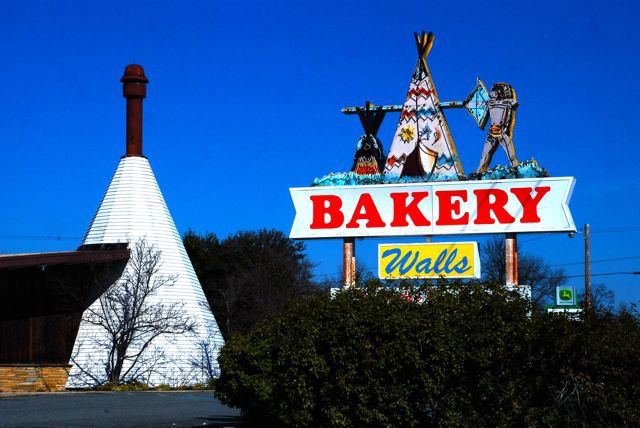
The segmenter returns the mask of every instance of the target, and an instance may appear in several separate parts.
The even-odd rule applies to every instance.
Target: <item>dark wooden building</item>
[[[0,255],[0,391],[64,390],[69,370],[69,361],[83,312],[112,284],[120,277],[129,259],[127,244],[109,244],[66,252],[7,255]]]

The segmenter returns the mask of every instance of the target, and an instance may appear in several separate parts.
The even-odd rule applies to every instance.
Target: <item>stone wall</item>
[[[71,366],[65,365],[60,366],[36,365],[0,365],[0,392],[20,392],[53,391],[64,391]]]

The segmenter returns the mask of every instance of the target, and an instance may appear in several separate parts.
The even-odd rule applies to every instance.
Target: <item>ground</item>
[[[25,394],[0,394],[0,427],[57,427],[61,426],[74,427],[88,426],[97,427],[138,427],[142,426],[149,427],[191,427],[200,426],[223,427],[240,427],[240,411],[222,405],[213,395],[212,391],[178,391],[176,392],[76,392]]]

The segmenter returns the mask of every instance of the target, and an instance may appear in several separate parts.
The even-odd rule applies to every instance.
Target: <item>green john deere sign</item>
[[[555,304],[561,306],[575,306],[577,303],[577,297],[575,287],[571,286],[557,286],[556,289],[556,300]]]

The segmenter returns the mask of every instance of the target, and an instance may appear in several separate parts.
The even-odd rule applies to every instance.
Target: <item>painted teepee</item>
[[[415,68],[400,118],[386,162],[385,173],[434,179],[439,177],[457,179],[463,172],[445,117],[439,106],[439,99],[426,60],[434,40],[433,33],[415,34],[419,58]]]
[[[110,243],[129,242],[132,249],[134,242],[143,239],[150,245],[161,251],[159,275],[175,277],[175,283],[171,286],[160,288],[155,296],[151,297],[151,303],[165,303],[180,302],[189,318],[197,324],[195,333],[169,337],[159,336],[145,352],[158,358],[145,358],[147,364],[155,366],[143,368],[147,375],[143,380],[151,384],[191,384],[204,381],[207,375],[199,363],[206,357],[202,352],[208,352],[209,361],[217,365],[217,352],[224,343],[215,320],[207,305],[205,296],[147,159],[142,154],[142,100],[146,95],[147,78],[139,65],[128,65],[123,76],[124,95],[127,99],[127,152],[122,158],[82,243],[84,248]],[[72,367],[67,387],[81,387],[92,383],[92,377],[103,377],[106,351],[97,344],[105,331],[83,321],[74,345],[72,356]],[[93,309],[98,309],[99,302],[95,301]]]

